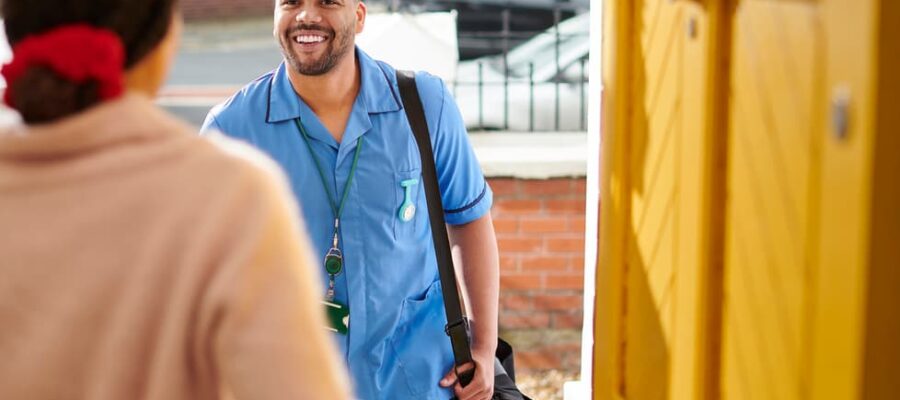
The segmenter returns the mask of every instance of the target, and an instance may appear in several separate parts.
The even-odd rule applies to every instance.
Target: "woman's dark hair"
[[[125,69],[130,68],[147,55],[162,41],[169,29],[176,0],[1,0],[0,5],[7,37],[12,47],[28,36],[45,32],[54,28],[77,23],[84,23],[114,32],[121,38],[125,52]],[[76,83],[61,78],[49,68],[34,66],[14,82],[7,83],[13,95],[13,102],[26,123],[46,122],[79,112],[99,102],[97,86],[94,82]]]

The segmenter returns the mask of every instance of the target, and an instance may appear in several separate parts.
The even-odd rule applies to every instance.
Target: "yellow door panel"
[[[698,337],[693,316],[698,307],[698,279],[701,260],[703,202],[705,186],[702,180],[683,182],[684,177],[702,175],[707,142],[704,135],[707,111],[697,100],[703,98],[706,79],[705,12],[694,3],[663,0],[634,1],[635,31],[631,49],[634,59],[630,83],[634,106],[629,115],[629,235],[626,241],[625,308],[623,338],[624,395],[634,399],[661,399],[689,395],[695,391],[695,351],[691,350]],[[674,343],[686,343],[685,351],[673,352]],[[697,246],[698,251],[686,250],[691,246]]]
[[[673,241],[675,237],[675,221],[678,214],[675,182],[677,151],[681,131],[680,82],[683,66],[683,36],[679,34],[682,8],[666,1],[647,0],[634,2],[637,35],[633,52],[635,59],[632,81],[635,108],[631,115],[631,210],[630,225],[633,230],[633,239],[628,241],[625,304],[629,312],[625,314],[624,376],[626,397],[637,399],[665,399],[668,393],[669,349],[672,327],[671,320],[673,303],[672,282],[674,278]]]
[[[813,113],[819,91],[821,70],[819,50],[821,43],[819,4],[808,1],[743,1],[737,6],[733,27],[728,150],[726,241],[725,246],[723,330],[722,393],[724,398],[796,399],[802,396],[807,350],[808,316],[811,311],[809,269],[811,179],[814,175]]]

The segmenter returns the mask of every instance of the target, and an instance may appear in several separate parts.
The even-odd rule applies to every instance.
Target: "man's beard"
[[[282,51],[285,58],[293,69],[301,75],[314,76],[322,75],[327,73],[348,53],[353,49],[354,27],[352,24],[348,24],[339,37],[335,31],[318,25],[301,25],[291,31],[282,41],[287,41],[287,43],[282,43]],[[301,62],[292,45],[294,42],[290,37],[292,33],[297,30],[313,30],[326,33],[331,39],[323,55],[318,59],[307,62]]]

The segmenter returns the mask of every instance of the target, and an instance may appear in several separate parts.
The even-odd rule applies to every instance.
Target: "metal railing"
[[[509,31],[511,14],[508,9],[503,12],[503,30],[499,32],[474,32],[501,39],[503,52],[487,60],[481,58],[467,62],[478,64],[475,76],[458,76],[451,84],[454,96],[460,105],[470,131],[480,129],[514,131],[584,131],[586,127],[586,102],[588,35],[587,31],[570,34],[560,32],[561,9],[555,9],[554,14],[555,22],[552,29],[554,39],[552,44],[553,56],[550,64],[541,65],[542,76],[536,77],[536,66],[534,61],[527,63],[527,76],[513,74],[509,65],[510,39],[523,34]],[[575,56],[568,54],[567,65],[561,63],[561,45],[572,40],[583,40],[585,44],[576,46]],[[527,87],[527,110],[520,106],[511,111],[511,103],[525,103],[519,96],[525,95],[523,87]],[[502,92],[502,118],[497,115],[498,101],[495,96]],[[568,112],[563,115],[562,101],[566,102],[565,107],[577,107],[577,113]],[[488,80],[485,75],[486,68],[492,68],[491,76]],[[522,122],[524,117],[523,113],[527,113],[527,125]],[[534,37],[548,31],[529,34]],[[473,100],[471,93],[470,87],[475,87]],[[466,103],[474,100],[478,107]],[[562,97],[564,89],[569,97]],[[515,93],[511,99],[511,88]],[[578,74],[572,75],[573,68]],[[535,121],[539,115],[541,121]],[[570,97],[577,97],[574,102]],[[512,116],[514,123],[509,122]],[[466,72],[460,68],[460,73]]]
[[[587,90],[587,73],[586,64],[589,45],[587,28],[576,34],[567,34],[559,30],[559,23],[588,11],[588,0],[550,1],[486,0],[374,0],[384,4],[388,11],[413,12],[458,10],[457,35],[461,59],[460,67],[468,63],[466,71],[459,67],[456,78],[448,84],[463,114],[467,127],[472,130],[537,131],[582,131],[586,130]],[[529,63],[520,57],[515,61],[517,65],[511,67],[508,55],[519,46],[542,35],[546,38],[548,34],[553,35],[552,49],[548,48],[542,58]],[[561,44],[572,37],[583,36],[582,56],[561,58]],[[549,51],[553,52],[552,57],[545,57]]]
[[[584,131],[586,127],[586,121],[587,101],[586,97],[587,81],[582,81],[570,83],[557,80],[550,82],[537,82],[534,78],[534,64],[529,62],[529,74],[527,80],[511,80],[507,72],[502,81],[498,82],[487,81],[483,80],[483,65],[479,63],[479,78],[474,81],[463,81],[457,80],[451,83],[454,96],[458,102],[469,100],[459,97],[460,87],[473,86],[477,88],[477,94],[475,98],[477,102],[476,115],[477,124],[466,123],[469,129],[482,130],[525,131],[531,132],[540,131]],[[511,108],[510,88],[518,85],[527,86],[527,129],[518,124],[510,124]],[[502,122],[498,123],[492,118],[486,118],[485,87],[503,87],[502,104]],[[576,93],[577,120],[573,122],[570,118],[563,117],[560,90],[561,86],[577,86]],[[549,87],[553,89],[551,115],[552,123],[536,123],[536,114],[541,114],[539,108],[548,108],[548,102],[546,97],[536,95],[536,88]],[[586,60],[579,60],[578,69],[582,77],[587,78],[586,71]],[[472,117],[464,114],[468,122]],[[519,114],[511,116],[518,118],[523,116]],[[518,108],[518,112],[524,111]],[[549,91],[540,91],[544,93]]]

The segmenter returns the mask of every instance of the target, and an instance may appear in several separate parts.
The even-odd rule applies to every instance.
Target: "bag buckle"
[[[464,328],[463,333],[468,337],[469,327],[469,323],[467,317],[462,317],[461,319],[447,324],[445,326],[445,333],[449,336],[453,336],[450,331],[460,327]]]

